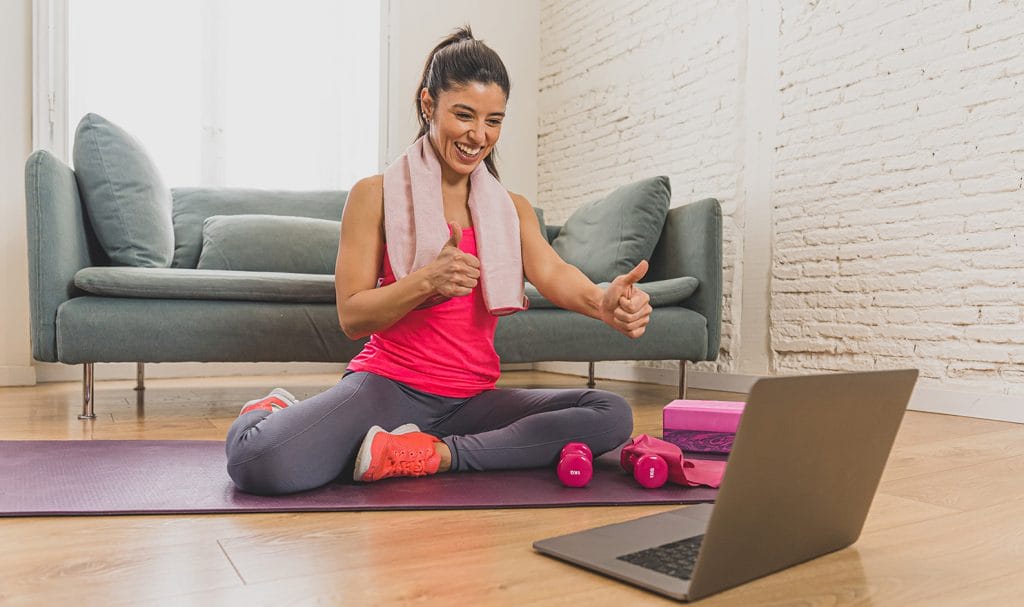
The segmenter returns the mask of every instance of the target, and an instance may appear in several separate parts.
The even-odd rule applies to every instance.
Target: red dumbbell
[[[582,487],[588,484],[593,475],[592,452],[586,444],[578,442],[572,442],[565,445],[561,451],[560,460],[557,466],[557,475],[562,484],[568,487]]]
[[[668,465],[664,458],[655,454],[640,454],[632,450],[623,449],[620,458],[620,464],[625,471],[632,472],[635,479],[641,486],[651,489],[663,486],[668,481]]]

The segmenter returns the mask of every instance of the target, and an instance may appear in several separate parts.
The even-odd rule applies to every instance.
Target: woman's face
[[[429,121],[429,136],[444,164],[457,173],[469,175],[491,151],[499,139],[502,123],[505,116],[506,99],[503,90],[495,83],[486,84],[475,82],[464,86],[458,86],[440,93],[437,100],[432,100],[426,88],[421,91],[421,106]]]

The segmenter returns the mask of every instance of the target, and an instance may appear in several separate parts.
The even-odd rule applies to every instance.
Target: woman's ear
[[[420,93],[420,107],[422,115],[425,120],[429,119],[432,115],[434,111],[434,107],[433,100],[430,95],[428,90],[425,86]]]

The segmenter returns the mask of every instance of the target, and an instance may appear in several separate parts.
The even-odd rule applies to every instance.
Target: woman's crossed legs
[[[346,373],[337,385],[318,395],[272,414],[259,409],[240,416],[229,429],[226,445],[229,475],[241,490],[261,494],[283,494],[312,489],[340,478],[351,478],[356,455],[368,430],[376,424],[389,430],[406,423],[415,423],[422,431],[438,437],[451,451],[453,471],[523,468],[553,465],[566,442],[585,441],[596,454],[610,451],[628,439],[632,431],[632,412],[624,398],[606,391],[582,389],[494,389],[466,399],[431,395],[369,372]]]

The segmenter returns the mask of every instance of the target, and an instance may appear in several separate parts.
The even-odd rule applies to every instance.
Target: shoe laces
[[[426,461],[433,455],[424,448],[416,449],[404,448],[400,448],[390,452],[390,457],[393,468],[406,474],[413,475],[426,475]]]

